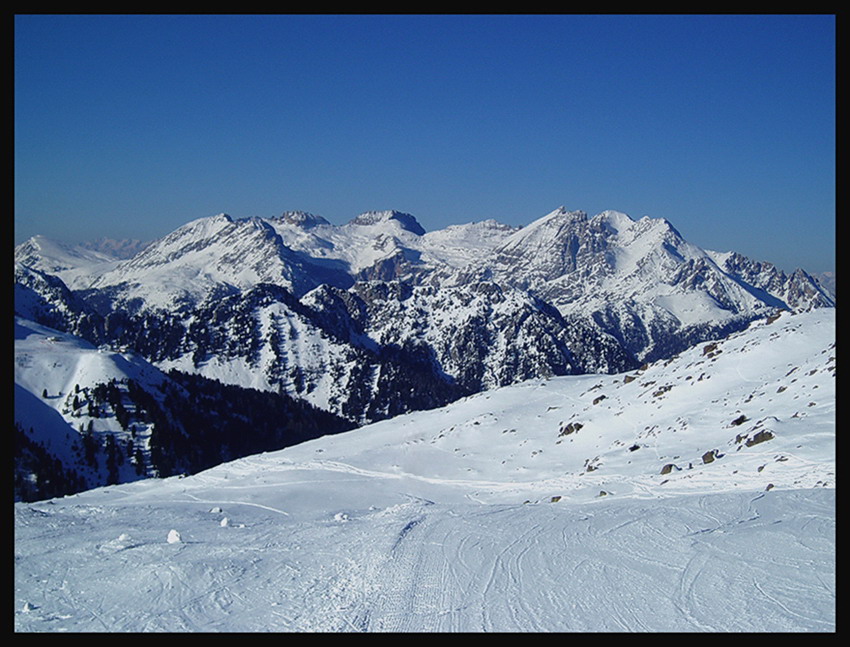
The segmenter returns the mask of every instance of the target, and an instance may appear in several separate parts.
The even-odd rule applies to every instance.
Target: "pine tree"
[[[134,456],[135,460],[135,468],[137,475],[141,476],[145,475],[146,471],[144,459],[144,456],[140,448],[136,448]]]
[[[120,450],[116,443],[112,434],[107,434],[105,440],[105,446],[107,474],[107,485],[113,485],[118,483],[118,466],[119,462],[117,454]]]
[[[89,466],[96,470],[98,466],[97,454],[100,449],[92,431],[91,420],[89,426],[83,434],[82,439],[84,449],[85,459]]]

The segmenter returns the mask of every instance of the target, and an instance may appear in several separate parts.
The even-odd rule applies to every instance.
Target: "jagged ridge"
[[[205,375],[233,384],[293,394],[361,423],[413,409],[437,406],[465,394],[545,375],[618,372],[673,354],[703,340],[722,337],[780,309],[797,310],[834,306],[834,301],[801,269],[789,277],[770,264],[751,261],[737,254],[708,252],[686,242],[668,221],[607,211],[593,217],[562,207],[518,230],[489,220],[427,233],[412,215],[395,211],[368,212],[339,227],[306,212],[285,212],[278,218],[237,220],[225,214],[196,220],[151,244],[129,261],[56,271],[56,277],[20,269],[19,282],[29,293],[26,315],[97,342],[130,347],[162,366]],[[33,267],[39,255],[21,251],[18,259]],[[70,289],[58,279],[68,277]]]

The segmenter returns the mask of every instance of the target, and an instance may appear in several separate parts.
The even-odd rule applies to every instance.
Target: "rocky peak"
[[[426,232],[413,215],[406,213],[392,210],[386,211],[369,211],[361,214],[349,222],[351,224],[365,226],[375,225],[380,223],[394,221],[398,223],[401,228],[417,235],[424,235]]]
[[[303,211],[287,211],[282,213],[279,219],[288,224],[300,227],[304,229],[309,229],[319,225],[330,225],[329,221],[320,216]]]

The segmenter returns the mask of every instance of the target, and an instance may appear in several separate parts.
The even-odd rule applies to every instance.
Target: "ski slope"
[[[235,461],[193,476],[129,483],[44,502],[15,504],[14,623],[20,632],[835,632],[835,310],[818,310],[759,324],[722,342],[701,346],[628,375],[567,377],[529,382],[467,398],[442,409],[414,413],[346,433]]]
[[[658,500],[618,500],[572,505],[442,503],[391,495],[369,483],[371,476],[299,469],[302,486],[240,477],[215,486],[207,475],[201,488],[171,482],[143,492],[136,488],[82,496],[75,503],[16,507],[16,631],[169,632],[289,631],[454,632],[535,631],[833,631],[835,627],[834,489],[690,495]],[[336,510],[327,493],[311,491],[354,489],[375,502],[372,506]],[[262,496],[263,489],[297,491],[317,507]],[[180,543],[166,542],[171,528],[180,532]]]

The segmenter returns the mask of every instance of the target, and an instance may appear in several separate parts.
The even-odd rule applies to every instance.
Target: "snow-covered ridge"
[[[72,245],[38,235],[15,247],[14,254],[14,262],[18,265],[60,277],[70,288],[87,288],[94,277],[111,269],[120,264],[122,259],[99,251],[87,249],[79,245]]]
[[[110,263],[120,260],[116,257],[75,245],[71,245],[42,236],[38,235],[17,246],[14,251],[14,258],[15,262],[49,273],[55,274],[66,270],[92,266],[104,263]]]
[[[674,301],[688,302],[694,292],[707,293],[717,306],[700,318],[758,314],[764,302],[752,285],[791,309],[806,309],[835,303],[802,269],[789,277],[768,263],[751,261],[736,254],[705,251],[684,240],[668,220],[645,217],[636,221],[623,213],[609,210],[593,216],[561,207],[521,228],[511,228],[491,220],[426,232],[411,214],[391,210],[366,212],[338,227],[319,216],[302,212],[284,212],[280,217],[236,219],[224,214],[193,220],[115,267],[93,263],[97,259],[84,249],[64,249],[61,262],[46,240],[30,241],[16,248],[16,261],[59,275],[69,286],[116,290],[128,300],[141,298],[154,307],[198,299],[217,286],[233,286],[240,290],[258,282],[270,282],[294,290],[298,296],[324,282],[343,288],[361,279],[395,279],[442,284],[462,284],[474,276],[529,290],[554,304],[565,314],[592,314],[602,303],[627,300],[641,307],[666,309],[671,303],[674,316],[693,309],[690,305],[676,306]]]
[[[701,491],[785,489],[835,486],[835,310],[823,309],[761,322],[724,340],[702,344],[669,359],[624,374],[571,376],[535,380],[474,395],[437,410],[413,413],[343,434],[288,449],[282,454],[291,460],[346,465],[351,471],[362,470],[404,478],[412,494],[432,499],[431,484],[440,484],[440,496],[491,503],[559,500],[588,501],[603,493],[619,496],[655,497]]]
[[[149,246],[133,258],[98,276],[91,282],[90,289],[120,288],[128,299],[141,299],[150,308],[172,309],[204,300],[212,291],[246,289],[259,283],[270,283],[300,291],[304,290],[303,282],[313,285],[301,267],[301,260],[283,242],[271,224],[259,217],[236,221],[225,213],[214,217],[195,220]]]
[[[340,227],[304,212],[286,212],[279,217],[236,219],[225,214],[194,220],[145,248],[133,258],[117,263],[84,264],[39,277],[33,270],[19,269],[22,315],[58,327],[94,340],[131,346],[161,366],[207,375],[237,385],[292,393],[361,422],[367,410],[388,414],[390,398],[411,408],[424,396],[426,407],[442,403],[426,395],[426,383],[443,396],[504,385],[532,377],[587,372],[613,372],[672,355],[702,341],[721,337],[780,310],[799,311],[834,306],[834,300],[802,269],[789,276],[768,263],[752,261],[736,253],[718,254],[687,243],[669,221],[608,211],[592,216],[562,207],[519,229],[488,220],[426,233],[410,214],[394,211],[367,212]],[[392,393],[363,394],[361,382],[392,389]],[[37,265],[38,256],[21,249],[20,260]],[[358,412],[347,408],[357,390]],[[373,408],[372,396],[385,401]]]
[[[126,382],[131,379],[153,393],[167,380],[165,375],[136,354],[124,349],[97,348],[80,338],[16,317],[15,322],[15,367],[14,371],[15,393],[15,422],[66,469],[73,470],[83,482],[91,487],[104,483],[106,478],[105,465],[83,465],[77,452],[78,441],[85,431],[95,437],[109,436],[124,447],[130,442],[147,456],[151,424],[135,424],[132,432],[121,428],[115,419],[99,415],[87,404],[94,389],[112,382]],[[134,480],[147,475],[128,461],[117,469],[116,477],[119,482]]]
[[[383,223],[387,223],[394,227],[397,222],[397,225],[403,229],[417,235],[422,235],[426,233],[424,228],[420,225],[413,215],[407,213],[392,210],[388,211],[372,211],[364,213],[351,220],[349,224],[359,226],[361,225],[370,226]]]

